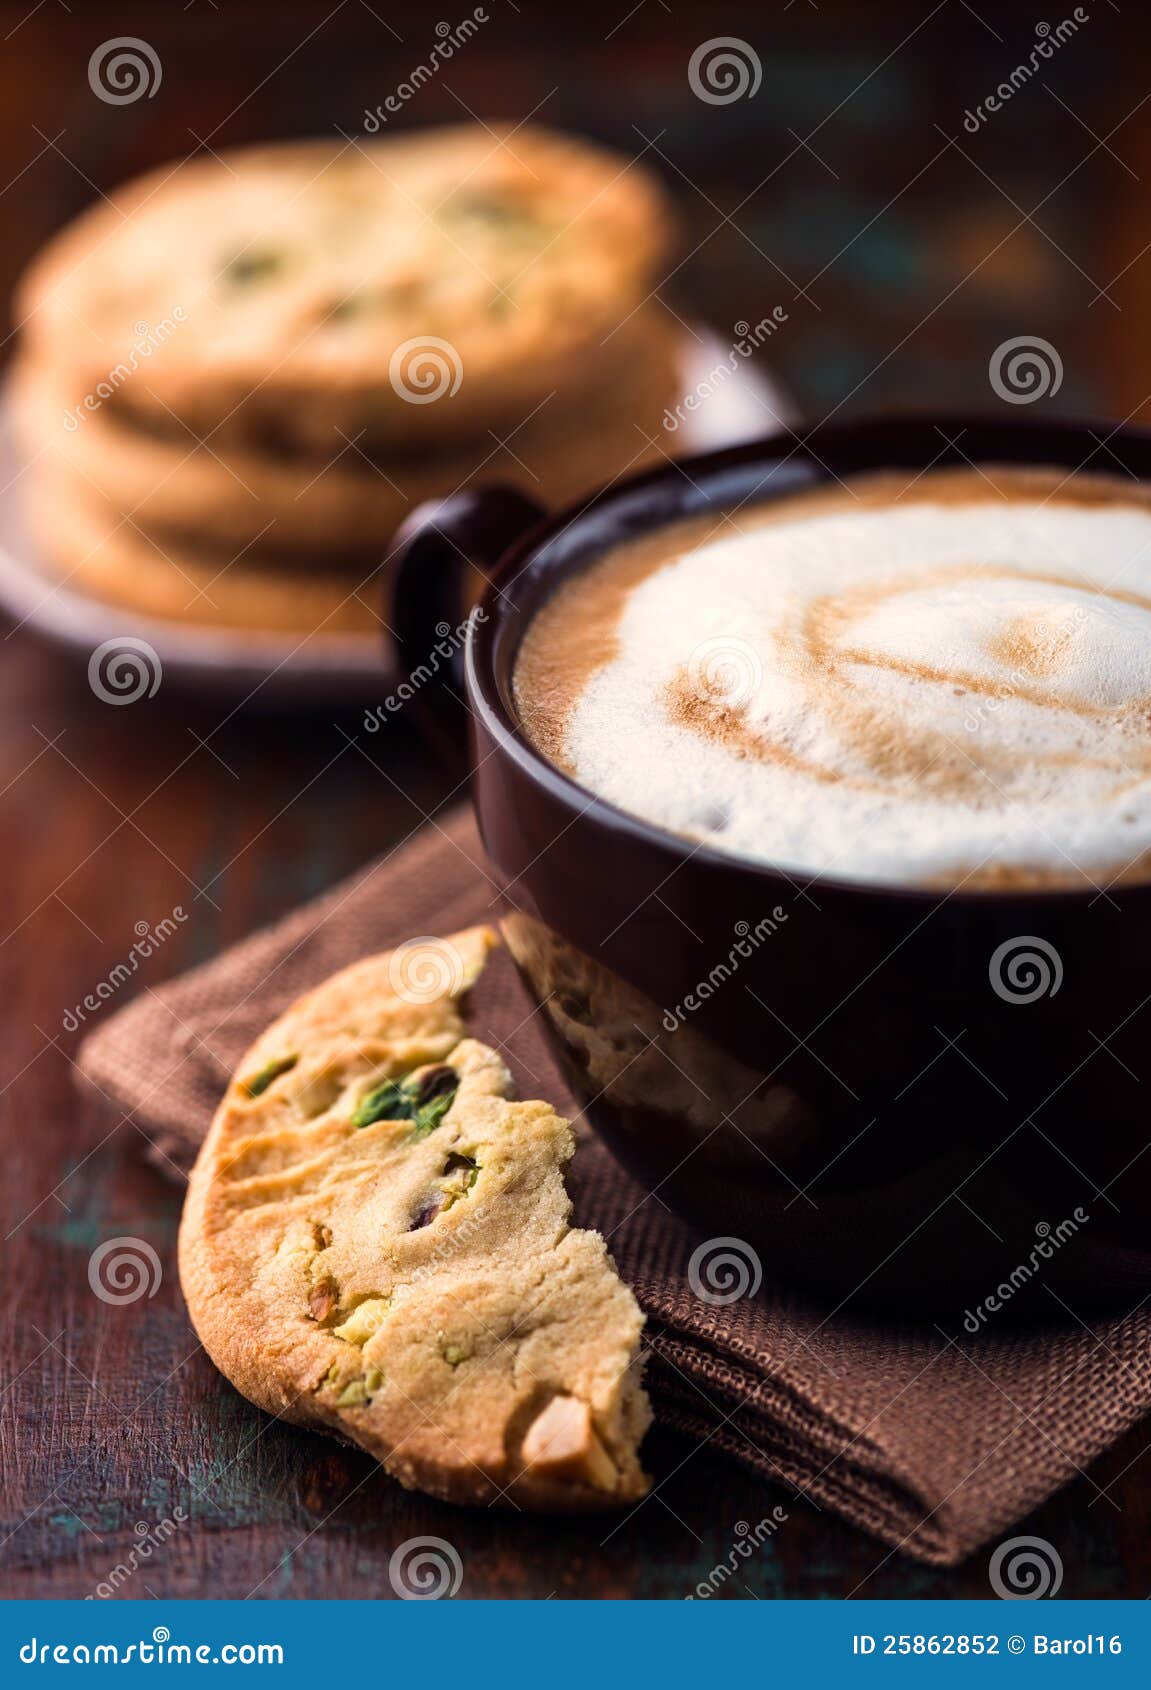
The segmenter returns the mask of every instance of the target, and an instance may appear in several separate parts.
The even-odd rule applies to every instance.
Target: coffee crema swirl
[[[1137,486],[1116,479],[990,468],[926,473],[910,486],[887,476],[665,527],[611,552],[559,588],[529,628],[516,670],[516,698],[525,728],[540,748],[595,793],[657,825],[731,853],[796,872],[891,883],[1103,883],[1117,875],[1151,876],[1151,501]]]

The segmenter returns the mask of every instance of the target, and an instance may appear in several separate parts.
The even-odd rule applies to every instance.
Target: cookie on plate
[[[358,441],[333,433],[330,453],[312,460],[287,451],[268,452],[201,439],[169,418],[163,431],[104,402],[89,410],[69,371],[22,359],[13,378],[13,405],[17,428],[31,458],[31,482],[52,471],[71,475],[86,497],[100,499],[160,541],[195,540],[222,549],[254,546],[261,559],[320,568],[360,568],[368,550],[385,548],[413,505],[480,481],[516,484],[546,506],[562,505],[618,473],[635,471],[657,456],[661,414],[679,390],[678,342],[662,312],[649,308],[619,337],[620,375],[575,417],[558,394],[543,394],[534,415],[504,443],[489,433],[474,442],[458,441],[435,452],[372,454]]]
[[[570,1126],[545,1103],[513,1101],[510,1076],[497,1053],[466,1035],[459,1005],[496,940],[490,929],[474,928],[445,939],[424,939],[346,969],[297,1002],[252,1046],[230,1085],[192,1174],[180,1234],[180,1277],[195,1328],[216,1365],[245,1396],[275,1415],[347,1438],[374,1455],[399,1481],[450,1500],[578,1510],[620,1505],[641,1497],[648,1486],[637,1453],[651,1413],[639,1379],[642,1314],[596,1233],[574,1228],[562,1172],[574,1149]]]
[[[83,392],[104,382],[114,408],[143,412],[267,450],[279,442],[329,452],[334,432],[402,446],[516,425],[553,388],[573,398],[619,376],[619,350],[610,339],[650,295],[672,225],[664,193],[644,168],[597,145],[543,129],[475,124],[367,141],[310,141],[244,149],[157,170],[89,209],[53,240],[28,273],[17,304],[27,346],[37,362],[67,362]]]
[[[47,582],[65,583],[71,589],[150,618],[258,635],[336,636],[381,639],[386,631],[383,607],[385,558],[350,569],[278,567],[254,560],[251,552],[213,552],[201,543],[190,545],[177,536],[158,539],[66,479],[40,465],[29,493],[26,520]]]

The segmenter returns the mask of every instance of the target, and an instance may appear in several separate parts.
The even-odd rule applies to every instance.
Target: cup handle
[[[470,577],[475,570],[486,576],[510,546],[544,517],[543,507],[510,486],[462,490],[442,500],[427,501],[412,511],[396,533],[392,625],[399,670],[411,690],[405,695],[425,732],[451,766],[460,766],[467,755],[467,708],[464,691],[463,657]]]

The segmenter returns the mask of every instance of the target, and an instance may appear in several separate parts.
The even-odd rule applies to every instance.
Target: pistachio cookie
[[[677,338],[659,307],[648,307],[620,335],[621,378],[605,387],[575,417],[557,394],[543,398],[534,415],[503,444],[491,435],[448,443],[440,450],[372,457],[362,443],[333,433],[329,454],[316,459],[201,441],[168,418],[164,429],[105,404],[88,411],[69,371],[21,360],[13,379],[13,414],[32,463],[30,480],[52,472],[70,475],[89,498],[96,496],[162,541],[194,537],[219,549],[254,546],[265,560],[337,569],[360,566],[368,548],[385,549],[406,513],[417,504],[482,480],[517,485],[547,507],[563,505],[618,473],[632,473],[659,455],[660,418],[680,387]]]
[[[150,173],[84,213],[54,240],[29,271],[18,304],[27,346],[36,362],[67,361],[82,391],[106,386],[114,409],[139,410],[267,450],[278,441],[328,451],[335,429],[378,442],[433,441],[519,422],[554,388],[574,397],[619,376],[619,351],[610,338],[649,296],[669,240],[670,220],[663,192],[642,167],[592,144],[533,127],[463,125],[384,140],[286,143],[202,158]]]
[[[384,632],[382,563],[365,563],[354,570],[279,568],[253,561],[250,553],[216,552],[173,536],[160,541],[92,496],[39,464],[27,503],[27,520],[47,582],[54,577],[79,592],[150,618],[243,632],[250,637],[263,634],[367,636],[378,640]]]
[[[573,1228],[562,1173],[575,1148],[570,1128],[546,1103],[512,1101],[510,1077],[498,1054],[465,1034],[460,1005],[496,940],[490,929],[473,928],[447,939],[427,939],[349,967],[297,1002],[252,1046],[233,1079],[193,1170],[180,1233],[180,1276],[193,1322],[212,1360],[242,1393],[274,1415],[348,1438],[372,1454],[402,1483],[448,1499],[555,1509],[601,1508],[637,1500],[648,1486],[636,1453],[651,1413],[639,1380],[642,1315],[596,1233]]]

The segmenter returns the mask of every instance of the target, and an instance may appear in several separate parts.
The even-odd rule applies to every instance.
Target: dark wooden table
[[[390,789],[354,747],[356,722],[226,711],[162,690],[126,710],[99,703],[76,668],[19,632],[0,643],[0,1109],[3,1113],[4,1363],[0,1399],[4,1594],[82,1596],[98,1589],[143,1541],[162,1539],[117,1588],[125,1596],[389,1596],[389,1553],[413,1535],[441,1535],[460,1550],[466,1595],[683,1596],[728,1553],[741,1521],[753,1525],[782,1500],[791,1518],[725,1589],[729,1596],[988,1595],[985,1556],[954,1572],[930,1572],[664,1431],[650,1438],[657,1492],[622,1522],[563,1522],[453,1510],[399,1490],[359,1454],[264,1418],[220,1380],[190,1336],[173,1265],[180,1192],[142,1161],[140,1132],[80,1107],[69,1074],[76,1006],[129,950],[141,922],[153,928],[179,903],[190,916],[115,1001],[207,957],[410,833],[443,798],[439,777],[404,723],[389,731]],[[987,357],[1008,334],[1040,333],[1061,350],[1066,378],[1052,408],[1138,414],[1151,390],[1145,290],[1151,121],[1142,24],[1102,7],[1049,71],[977,138],[964,135],[962,114],[1016,64],[1035,31],[1032,10],[961,6],[726,8],[626,4],[555,18],[556,8],[492,6],[492,22],[420,107],[419,118],[530,111],[636,148],[641,130],[682,201],[694,255],[678,279],[681,300],[722,327],[783,302],[791,320],[770,354],[808,411],[898,403],[988,405]],[[407,6],[58,6],[0,6],[6,125],[0,148],[1,284],[52,226],[117,177],[211,137],[212,145],[351,122],[386,92],[429,31],[423,7]],[[1146,1596],[1151,1586],[1149,1426],[1120,1443],[1082,1480],[1019,1526],[1058,1545],[1068,1596]],[[759,102],[717,110],[689,97],[684,66],[692,47],[721,28],[759,43],[765,82]],[[84,71],[93,44],[133,32],[154,41],[167,67],[157,99],[122,111],[91,100]],[[91,1252],[118,1234],[146,1239],[163,1269],[155,1297],[120,1307],[97,1300],[87,1284]]]
[[[726,1589],[729,1596],[988,1594],[984,1557],[953,1573],[933,1573],[886,1551],[826,1513],[748,1477],[721,1458],[657,1430],[649,1451],[659,1490],[624,1521],[560,1522],[456,1510],[401,1491],[360,1454],[268,1419],[237,1396],[198,1349],[185,1315],[174,1270],[180,1191],[143,1161],[140,1130],[79,1107],[70,1079],[65,1018],[130,949],[141,921],[153,930],[179,904],[189,917],[145,966],[137,990],[205,958],[415,829],[442,794],[423,751],[400,723],[389,768],[408,799],[381,792],[379,777],[346,737],[356,720],[293,722],[208,710],[165,693],[125,708],[95,704],[82,675],[17,635],[4,646],[1,786],[5,786],[2,973],[5,1174],[4,1229],[3,1554],[8,1594],[83,1596],[110,1578],[148,1527],[161,1527],[160,1544],[119,1589],[121,1595],[389,1596],[388,1559],[396,1544],[429,1533],[454,1543],[465,1565],[464,1594],[682,1597],[728,1553],[741,1520],[753,1526],[782,1501],[790,1518]],[[1021,1527],[1059,1546],[1068,1595],[1146,1594],[1149,1426],[1115,1448],[1093,1473],[1106,1498],[1081,1480]],[[115,1307],[96,1298],[87,1282],[91,1252],[118,1235],[144,1239],[157,1252],[163,1275],[156,1296]]]

